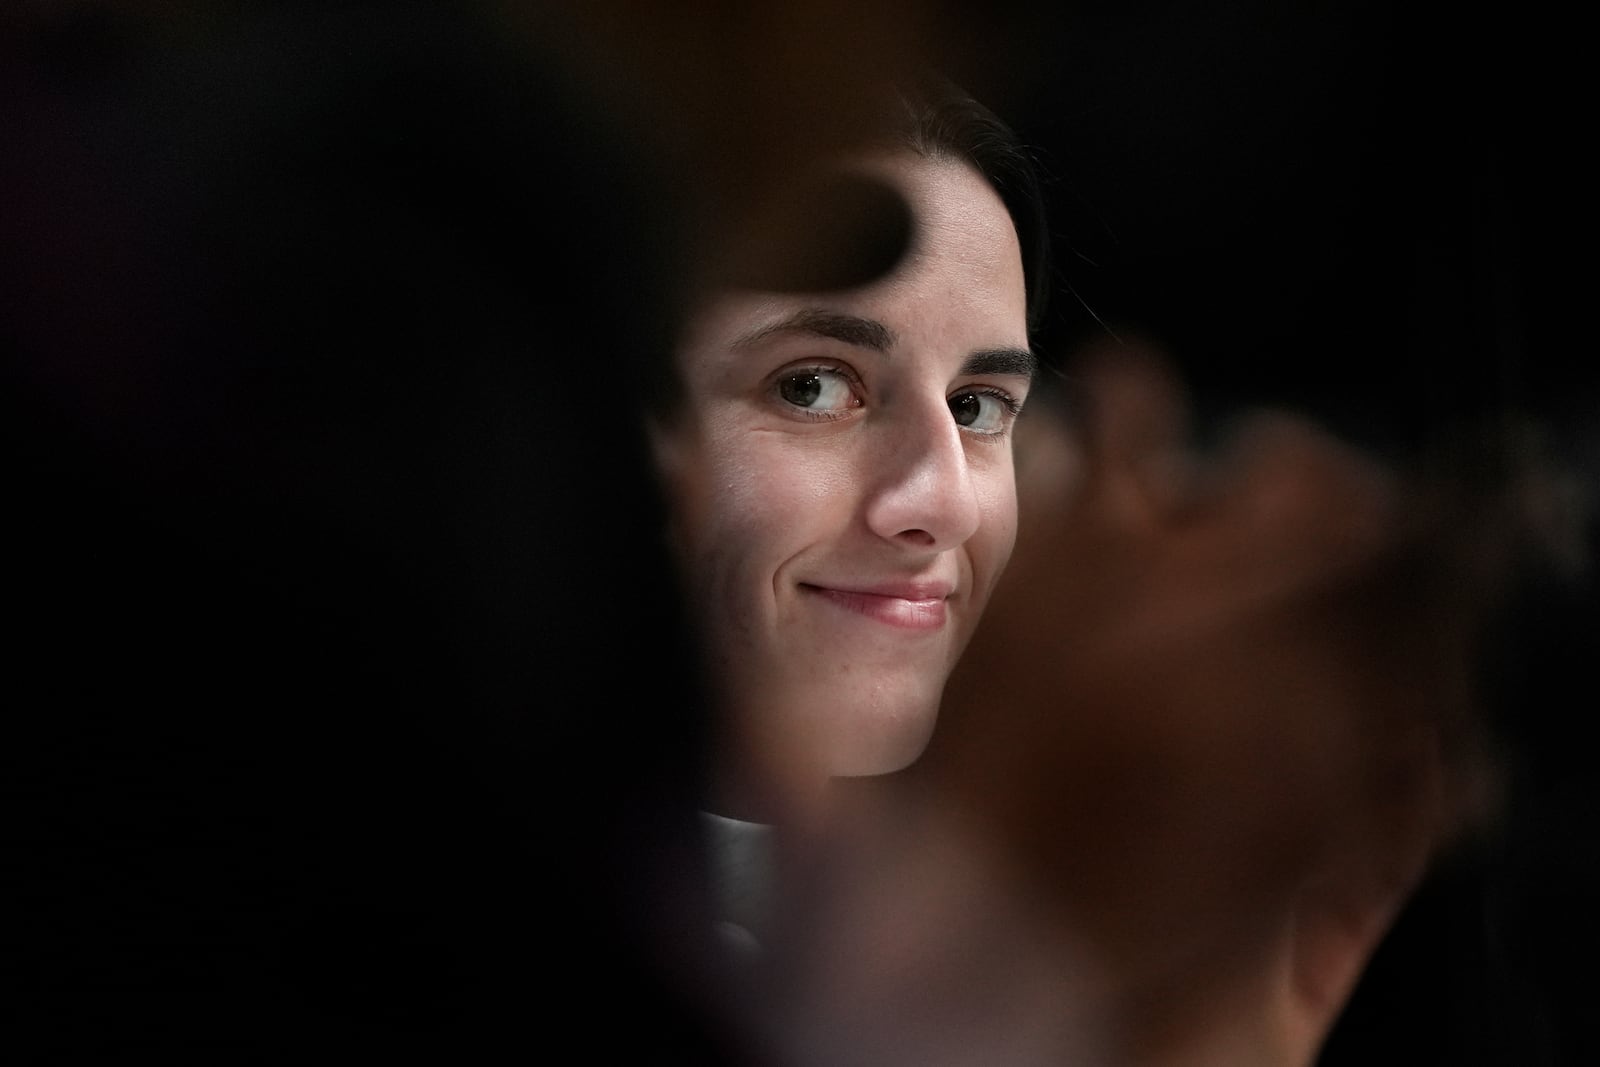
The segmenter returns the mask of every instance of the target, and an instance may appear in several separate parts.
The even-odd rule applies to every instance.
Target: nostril
[[[901,532],[900,538],[916,545],[923,546],[930,546],[934,544],[936,539],[931,532],[921,529],[909,529]]]

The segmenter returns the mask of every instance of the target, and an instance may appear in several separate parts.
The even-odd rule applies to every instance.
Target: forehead
[[[1019,243],[1013,222],[999,194],[970,163],[952,158],[929,158],[905,149],[857,157],[848,162],[847,169],[888,183],[905,198],[913,219],[913,234],[907,252],[891,272],[864,287],[825,293],[782,293],[752,290],[726,290],[704,304],[691,320],[687,350],[724,346],[802,309],[825,308],[881,321],[895,337],[980,346],[1027,347],[1026,294]]]
[[[1021,277],[1021,254],[1015,226],[1000,195],[972,163],[951,156],[929,157],[906,150],[861,157],[851,167],[886,182],[906,197],[913,217],[913,234],[908,257],[894,274],[904,274],[918,257],[951,258],[999,276],[1014,268]]]

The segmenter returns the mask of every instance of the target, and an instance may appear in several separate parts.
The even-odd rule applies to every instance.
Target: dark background
[[[0,35],[0,188],[8,554],[0,947],[7,1013],[0,1053],[10,1063],[474,1062],[506,1053],[522,1061],[573,1042],[601,1061],[633,1054],[643,1036],[712,1063],[722,1035],[700,1016],[692,984],[665,962],[692,959],[658,939],[696,932],[690,848],[699,705],[640,435],[631,361],[659,347],[671,214],[649,208],[650,180],[602,114],[511,35],[463,7],[293,4],[220,5],[178,14],[125,4],[10,8]]]
[[[631,417],[629,361],[660,344],[673,218],[610,116],[495,23],[415,5],[232,5],[160,18],[134,5],[18,5],[0,23],[0,290],[10,558],[4,765],[5,973],[25,1025],[6,1032],[21,1062],[81,1062],[91,1050],[232,1063],[542,1051],[570,1035],[594,1051],[685,1045],[713,1062],[737,1044],[702,1015],[656,940],[700,903],[670,872],[694,869],[688,834],[699,723],[670,581]],[[1160,344],[1187,377],[1209,433],[1249,403],[1292,403],[1398,460],[1495,494],[1523,463],[1548,460],[1592,494],[1600,481],[1584,267],[1591,242],[1579,34],[1538,5],[1468,13],[1373,4],[1002,4],[976,22],[955,73],[1038,145],[1049,174],[1061,289],[1040,344],[1059,358],[1107,336]],[[1483,656],[1483,677],[1511,786],[1502,819],[1442,865],[1397,924],[1332,1037],[1324,1063],[1572,1064],[1593,1058],[1578,1015],[1595,941],[1595,788],[1577,724],[1593,707],[1593,517],[1579,515],[1574,567],[1530,544]]]

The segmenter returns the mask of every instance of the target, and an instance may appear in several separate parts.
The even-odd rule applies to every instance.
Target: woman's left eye
[[[978,390],[969,390],[952,395],[948,401],[949,408],[958,426],[982,433],[1000,433],[1005,430],[1010,419],[1018,413],[1020,405],[1008,395],[996,391]]]

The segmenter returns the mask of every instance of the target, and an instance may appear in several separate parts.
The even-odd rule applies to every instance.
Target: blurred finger
[[[914,221],[906,198],[882,181],[859,175],[829,172],[783,184],[726,223],[733,237],[714,238],[708,246],[725,251],[710,266],[710,290],[749,289],[778,292],[823,292],[863,286],[891,272],[911,245]]]
[[[1079,411],[1076,423],[1084,462],[1085,496],[1114,518],[1143,524],[1157,520],[1179,504],[1187,494],[1195,474],[1187,443],[1191,427],[1187,396],[1174,366],[1153,350],[1129,346],[1089,349],[1077,358],[1074,374]]]

